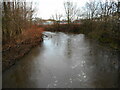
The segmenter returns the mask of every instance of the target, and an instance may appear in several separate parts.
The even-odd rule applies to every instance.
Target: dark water
[[[7,87],[8,88],[59,88],[109,88],[119,87],[119,78],[118,67],[119,69],[118,61],[119,57],[117,52],[109,50],[104,47],[99,46],[96,42],[93,41],[88,39],[82,34],[76,34],[78,35],[71,34],[57,33],[45,32],[45,34],[49,37],[44,37],[44,42],[37,47],[31,50],[31,52],[22,59],[15,64],[12,68],[3,73],[3,88]]]

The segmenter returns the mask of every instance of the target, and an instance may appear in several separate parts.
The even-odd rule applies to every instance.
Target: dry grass
[[[31,50],[31,48],[37,45],[39,45],[42,40],[42,32],[45,30],[42,28],[40,28],[36,26],[32,26],[32,27],[24,31],[23,32],[22,34],[13,39],[12,38],[10,42],[3,45],[3,47],[2,51],[3,49],[2,53],[3,51],[2,56],[2,69],[3,71],[9,68],[10,67],[15,64],[16,60],[19,60],[21,58]]]
[[[14,38],[13,38],[8,41],[6,41],[6,42],[2,47],[3,50],[5,50],[9,48],[14,47],[19,44],[24,43],[31,43],[36,41],[36,40],[41,38],[42,32],[45,30],[43,28],[35,26],[31,26],[33,27],[27,29],[22,32],[23,33],[19,35]]]

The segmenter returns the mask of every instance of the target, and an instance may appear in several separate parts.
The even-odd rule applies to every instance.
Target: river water
[[[3,89],[4,88],[109,88],[115,88],[119,86],[119,75],[118,71],[119,65],[118,58],[119,60],[118,53],[114,51],[113,51],[101,46],[96,42],[89,39],[84,36],[84,34],[67,34],[59,32],[55,33],[49,32],[44,32],[44,34],[48,37],[44,37],[44,41],[38,46],[34,48],[24,57],[8,70],[3,73],[2,82]]]

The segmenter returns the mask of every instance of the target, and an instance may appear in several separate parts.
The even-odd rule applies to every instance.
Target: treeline
[[[103,43],[108,44],[112,47],[117,49],[119,47],[120,43],[120,27],[119,29],[120,23],[119,19],[120,17],[120,11],[118,11],[120,6],[120,2],[116,2],[111,0],[109,1],[105,0],[107,1],[103,2],[99,1],[100,2],[95,1],[87,2],[84,8],[84,12],[85,11],[82,15],[83,15],[82,24],[80,28],[81,31],[91,37],[94,38]]]
[[[32,2],[26,2],[18,0],[9,0],[12,2],[2,2],[2,71],[4,71],[6,70],[16,63],[16,61],[23,57],[25,55],[34,47],[40,44],[41,41],[42,43],[42,33],[44,29],[42,28],[40,28],[36,25],[34,25],[33,20],[34,11],[36,11],[32,8],[34,7]]]
[[[2,2],[2,33],[3,37],[2,35],[3,40],[3,44],[5,44],[5,43],[10,41],[11,37],[13,39],[15,38],[23,32],[26,28],[30,27],[32,23],[32,19],[34,11],[32,5],[32,3],[28,3],[27,1],[27,3],[19,0],[20,1],[14,0],[11,1],[13,2]]]
[[[65,13],[65,15],[56,14],[52,19],[56,20],[55,21],[54,25],[47,27],[47,30],[58,31],[62,31],[76,33],[84,33],[86,35],[99,41],[106,44],[106,45],[108,44],[112,47],[117,49],[119,47],[120,43],[120,2],[111,0],[104,0],[106,1],[98,0],[92,0],[88,2],[87,1],[84,7],[80,8],[77,7],[74,3],[69,1],[64,3]],[[62,16],[64,16],[67,23],[68,24],[60,24],[60,23]],[[74,22],[74,21],[78,21],[80,22],[79,24],[75,23]]]

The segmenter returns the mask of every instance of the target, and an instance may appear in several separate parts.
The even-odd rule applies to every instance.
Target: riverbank
[[[105,34],[98,34],[100,35],[95,34],[97,35],[90,33],[86,35],[87,37],[96,41],[102,46],[104,46],[108,48],[108,49],[117,50],[115,51],[120,51],[120,45],[119,47],[120,43],[119,39],[112,37],[107,37],[103,35]]]
[[[86,23],[76,24],[69,24],[71,25],[66,24],[62,24],[48,25],[44,26],[44,27],[46,31],[59,32],[57,31],[61,32],[70,33],[78,34],[81,33],[86,35],[84,36],[88,36],[87,37],[96,41],[100,43],[99,44],[103,46],[107,46],[108,48],[120,51],[120,39],[117,34],[116,36],[116,32],[113,32],[113,30],[109,30],[109,29],[104,30],[104,28],[100,26],[100,25],[102,25],[103,25],[103,23],[99,24],[95,22],[92,22],[92,28],[91,25],[87,25]]]
[[[4,71],[9,68],[13,65],[15,64],[15,62],[27,54],[31,49],[32,48],[38,45],[43,41],[42,37],[42,33],[44,30],[43,28],[35,26],[32,26],[32,27],[24,31],[23,32],[22,34],[18,36],[14,39],[12,39],[7,43],[3,45],[2,52],[2,71]]]

